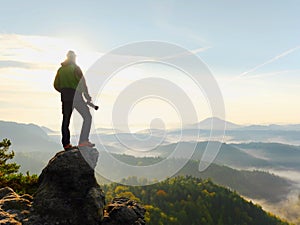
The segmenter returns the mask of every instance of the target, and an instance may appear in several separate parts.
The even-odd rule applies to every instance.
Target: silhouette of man
[[[83,122],[78,146],[84,146],[93,147],[96,145],[89,141],[89,135],[91,126],[91,122],[92,118],[87,104],[83,98],[83,94],[87,102],[91,102],[91,98],[88,92],[88,89],[82,72],[80,68],[76,63],[76,54],[72,51],[67,52],[67,59],[61,63],[61,66],[58,70],[54,82],[54,87],[57,91],[61,93],[62,109],[63,119],[61,128],[62,136],[62,144],[65,150],[69,150],[75,148],[75,147],[70,144],[70,132],[69,128],[70,120],[74,107],[83,118]]]

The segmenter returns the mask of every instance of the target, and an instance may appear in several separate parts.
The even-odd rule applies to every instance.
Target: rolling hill
[[[147,210],[146,219],[146,223],[150,225],[164,224],[173,225],[185,225],[189,224],[206,225],[285,225],[290,224],[283,221],[277,217],[263,211],[261,207],[245,200],[235,193],[223,187],[216,185],[209,180],[203,180],[198,178],[188,177],[176,177],[148,186],[123,186],[115,183],[103,186],[104,190],[107,194],[108,198],[115,196],[125,196],[137,199],[144,203]]]
[[[62,148],[59,144],[52,141],[44,130],[44,129],[34,124],[28,124],[18,123],[12,122],[0,121],[0,140],[7,138],[11,140],[12,144],[12,149],[16,152],[20,152],[43,151],[48,151],[52,152]]]
[[[223,166],[213,163],[203,172],[199,172],[198,168],[199,164],[199,160],[189,160],[180,171],[173,175],[175,176],[190,176],[205,179],[209,179],[218,184],[229,188],[236,191],[240,194],[249,198],[256,199],[263,199],[269,202],[279,202],[288,194],[293,187],[294,183],[291,181],[267,172],[255,170],[239,170],[231,168],[227,166]],[[118,155],[114,154],[115,157],[122,162],[130,165],[139,166],[143,166],[152,165],[161,161],[164,158],[154,157],[141,158],[125,155]],[[169,161],[165,161],[165,167],[169,169],[181,162],[181,159],[174,159]],[[164,170],[159,172],[163,174]],[[118,173],[122,171],[115,171]],[[160,174],[156,175],[160,177]],[[273,188],[266,188],[271,187]]]
[[[258,158],[260,158],[266,160],[274,165],[274,167],[280,167],[283,169],[292,169],[299,170],[300,168],[299,162],[300,158],[300,147],[298,146],[281,144],[279,143],[270,143],[252,142],[254,143],[233,144],[231,145],[238,148],[245,152]]]

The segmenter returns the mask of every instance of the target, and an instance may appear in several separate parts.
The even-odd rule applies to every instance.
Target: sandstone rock
[[[28,194],[25,194],[21,196],[21,198],[26,199],[31,202],[33,201],[33,197],[32,196]]]
[[[90,148],[82,148],[79,150],[76,149],[68,151],[64,151],[57,153],[55,157],[51,159],[43,171],[39,178],[39,187],[34,196],[33,205],[33,211],[29,219],[23,222],[28,225],[49,224],[47,225],[61,224],[80,225],[78,224],[93,225],[98,224],[103,220],[104,199],[104,195],[98,184],[94,175],[94,167],[96,166],[99,153],[96,149]]]
[[[26,199],[23,199],[19,197],[18,198],[6,199],[0,201],[1,206],[2,204],[2,209],[5,210],[17,210],[21,211],[25,210],[29,210],[31,205],[31,202]]]
[[[107,207],[107,214],[104,219],[102,223],[102,225],[144,225],[145,223],[144,217],[145,211],[145,210],[141,205],[134,201],[124,197],[120,197],[122,198],[114,198],[112,202]]]
[[[2,199],[6,197],[12,196],[16,197],[14,196],[18,196],[17,195],[12,188],[8,187],[3,187],[5,188],[1,188],[0,191],[0,199]]]
[[[104,219],[104,208],[105,202],[104,195],[100,187],[97,183],[94,173],[94,169],[97,163],[99,154],[97,150],[92,148],[83,148],[79,150],[63,151],[58,153],[52,158],[44,169],[39,177],[39,187],[34,196],[26,195],[19,196],[10,187],[0,189],[0,224],[21,225],[145,225],[144,219],[145,209],[138,203],[127,198],[116,198],[108,205],[106,214]]]
[[[22,223],[15,220],[14,218],[9,217],[5,219],[1,219],[0,222],[1,225],[22,225]],[[0,213],[1,215],[1,211]]]
[[[20,221],[27,217],[31,206],[31,201],[26,198],[24,198],[15,193],[11,188],[7,187],[0,189],[0,224],[6,224],[21,225],[22,223],[18,221]]]

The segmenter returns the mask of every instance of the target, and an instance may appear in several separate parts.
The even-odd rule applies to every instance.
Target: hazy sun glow
[[[177,86],[181,91],[187,95],[188,99],[192,104],[197,114],[198,120],[211,116],[210,109],[204,94],[198,86],[187,75],[175,68],[158,63],[146,63],[142,64],[136,64],[123,69],[115,73],[102,90],[97,90],[97,100],[100,106],[99,112],[94,112],[94,119],[96,124],[104,124],[109,127],[114,119],[112,116],[112,112],[118,97],[126,92],[128,87],[138,81],[148,78],[156,78],[165,79]],[[179,105],[185,104],[178,97],[175,102],[171,102],[159,98],[154,94],[158,92],[163,93],[164,87],[157,83],[148,83],[147,85],[153,85],[154,95],[150,96],[144,96],[143,93],[144,86],[140,86],[134,94],[141,99],[137,102],[129,102],[132,106],[131,111],[121,113],[128,113],[129,127],[133,130],[150,129],[151,121],[159,118],[164,122],[164,126],[168,129],[181,126],[183,112],[178,111]],[[180,95],[181,94],[174,91],[173,96]],[[188,121],[191,123],[195,123],[198,121]]]
[[[84,71],[101,55],[99,53],[87,51],[81,44],[67,39],[40,36],[10,35],[0,35],[1,44],[0,47],[0,70],[1,79],[0,88],[2,92],[0,99],[1,106],[0,111],[1,119],[5,120],[46,125],[54,129],[59,129],[61,104],[59,95],[53,88],[53,81],[56,71],[59,67],[61,62],[65,59],[66,52],[70,49],[74,49],[78,55],[78,63]]]
[[[6,107],[1,107],[0,112],[2,119],[28,123],[35,123],[48,126],[53,129],[58,130],[61,122],[61,106],[59,93],[54,90],[52,84],[56,71],[65,57],[66,52],[70,49],[75,50],[78,56],[77,62],[84,72],[101,56],[101,53],[88,51],[77,43],[65,39],[37,36],[7,35],[2,35],[0,38],[6,44],[1,46],[0,60],[7,62],[7,65],[2,65],[0,69],[2,80],[0,88],[4,91],[0,98],[1,104]],[[94,98],[99,100],[100,108],[99,112],[94,114],[94,121],[95,127],[110,127],[112,124],[111,110],[116,99],[122,90],[132,83],[140,79],[148,77],[164,77],[179,86],[189,97],[198,113],[199,119],[209,116],[209,109],[201,91],[186,75],[174,69],[153,64],[145,66],[131,66],[120,71],[108,82],[100,96],[97,96],[98,93],[91,93]],[[160,116],[155,112],[159,111],[161,115],[160,119],[165,120],[165,124],[168,129],[181,123],[177,115],[172,107],[165,102],[157,101],[157,99],[146,99],[147,104],[139,103],[137,108],[133,109],[129,116],[130,126],[137,129],[149,128],[151,120]]]
[[[0,38],[0,71],[1,79],[0,88],[1,92],[0,99],[0,118],[4,120],[28,123],[34,123],[47,126],[55,130],[59,130],[61,119],[61,106],[59,93],[55,91],[52,85],[55,74],[61,63],[65,58],[66,52],[71,49],[76,51],[78,64],[85,73],[91,66],[103,53],[90,50],[86,43],[70,38],[58,38],[43,36],[37,36],[2,34]],[[222,91],[225,103],[227,119],[241,124],[258,123],[295,123],[300,113],[300,108],[297,104],[299,93],[299,86],[295,84],[300,82],[297,70],[283,70],[282,74],[276,71],[267,73],[262,72],[258,69],[255,73],[233,79],[232,76],[214,73]],[[172,82],[185,92],[195,107],[199,121],[211,116],[210,108],[203,92],[189,79],[187,75],[173,68],[153,63],[142,65],[133,65],[117,72],[107,83],[103,90],[91,90],[95,103],[100,105],[100,111],[94,112],[94,127],[112,127],[112,110],[114,103],[119,95],[127,86],[140,79],[151,77],[158,77],[166,79]],[[158,117],[158,111],[167,128],[172,128],[181,124],[180,117],[174,108],[167,102],[159,101],[155,99],[147,98],[135,106],[128,115],[129,126],[135,130],[148,129],[152,120]],[[290,77],[294,82],[286,82],[286,76]],[[88,85],[93,86],[87,78]],[[296,49],[291,53],[296,54]],[[275,74],[277,79],[272,79]]]

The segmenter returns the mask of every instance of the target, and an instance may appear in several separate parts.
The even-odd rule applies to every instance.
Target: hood
[[[76,63],[67,59],[65,61],[60,64],[63,66],[67,66],[71,64],[77,65],[76,64]]]

